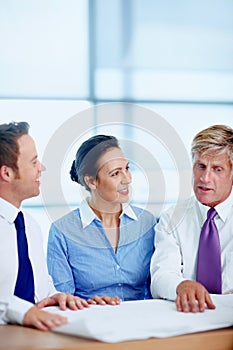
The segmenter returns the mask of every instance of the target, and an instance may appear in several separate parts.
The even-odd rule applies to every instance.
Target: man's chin
[[[211,206],[212,201],[208,198],[206,197],[208,196],[202,195],[196,195],[197,200],[202,204],[206,206]]]
[[[27,197],[27,199],[28,199],[39,196],[40,192],[41,191],[35,191],[34,193]]]

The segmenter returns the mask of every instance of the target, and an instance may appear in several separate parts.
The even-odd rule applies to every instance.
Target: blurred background
[[[51,0],[0,0],[0,117],[1,123],[13,121],[28,121],[31,127],[30,133],[36,140],[40,159],[51,160],[50,164],[44,164],[59,173],[59,189],[52,188],[45,201],[43,196],[25,201],[24,205],[41,223],[46,240],[48,228],[52,220],[78,205],[84,194],[69,178],[69,170],[77,148],[87,138],[97,133],[113,134],[121,140],[132,167],[133,179],[133,189],[132,201],[141,206],[145,206],[159,216],[161,208],[176,202],[182,190],[181,166],[187,172],[186,195],[191,191],[190,165],[187,160],[192,139],[199,130],[214,124],[233,125],[233,0]],[[56,169],[52,159],[46,158],[50,142],[57,142],[57,134],[62,130],[68,130],[63,137],[69,140],[69,131],[66,127],[73,117],[78,121],[76,139],[72,139],[69,146],[62,156],[60,169]],[[62,202],[56,195],[56,191],[64,193]],[[135,144],[144,148],[144,153],[137,152]],[[109,119],[102,114],[102,110],[109,112]],[[60,157],[58,151],[54,158]]]

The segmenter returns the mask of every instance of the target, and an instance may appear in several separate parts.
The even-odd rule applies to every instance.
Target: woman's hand
[[[89,307],[90,302],[89,304],[85,299],[83,299],[77,296],[74,296],[70,294],[60,293],[58,293],[50,297],[48,297],[39,302],[37,305],[38,308],[43,308],[49,306],[54,306],[59,305],[61,310],[65,310],[67,306],[70,310],[80,310],[84,308],[85,307]]]
[[[120,303],[120,299],[116,296],[112,297],[108,296],[99,296],[95,295],[91,300],[91,298],[87,300],[88,304],[95,305],[97,304],[102,305],[119,305]]]

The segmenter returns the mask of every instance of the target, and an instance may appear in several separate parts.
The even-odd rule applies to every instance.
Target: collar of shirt
[[[1,210],[0,212],[0,216],[4,218],[10,223],[13,224],[17,216],[19,211],[18,208],[17,208],[7,201],[2,198],[0,198],[0,206]]]
[[[231,191],[231,192],[227,199],[223,202],[219,204],[215,207],[216,210],[218,215],[223,222],[225,222],[229,214],[232,209],[233,203],[233,191]],[[204,205],[199,202],[198,203],[199,207],[201,212],[204,219],[205,220],[207,216],[207,212],[209,209],[209,207]]]
[[[94,219],[100,220],[93,211],[88,204],[87,199],[86,199],[82,201],[80,205],[80,216],[83,227],[84,228],[90,224]],[[127,215],[130,218],[134,220],[138,220],[138,219],[132,208],[129,204],[130,203],[124,203],[123,206],[123,210],[120,216],[121,218],[123,215]]]

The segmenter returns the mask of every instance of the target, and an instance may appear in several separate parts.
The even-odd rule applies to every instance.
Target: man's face
[[[41,172],[45,169],[38,159],[37,154],[35,143],[31,136],[27,135],[22,135],[18,140],[19,150],[18,163],[17,161],[18,169],[18,174],[16,174],[13,183],[15,201],[15,205],[19,206],[24,199],[30,198],[39,195],[40,191],[39,189]]]
[[[232,189],[233,181],[232,167],[230,162],[229,157],[226,152],[220,153],[213,152],[203,155],[199,152],[194,159],[193,170],[193,186],[194,192],[198,201],[207,206],[213,207],[222,202],[230,195]]]

